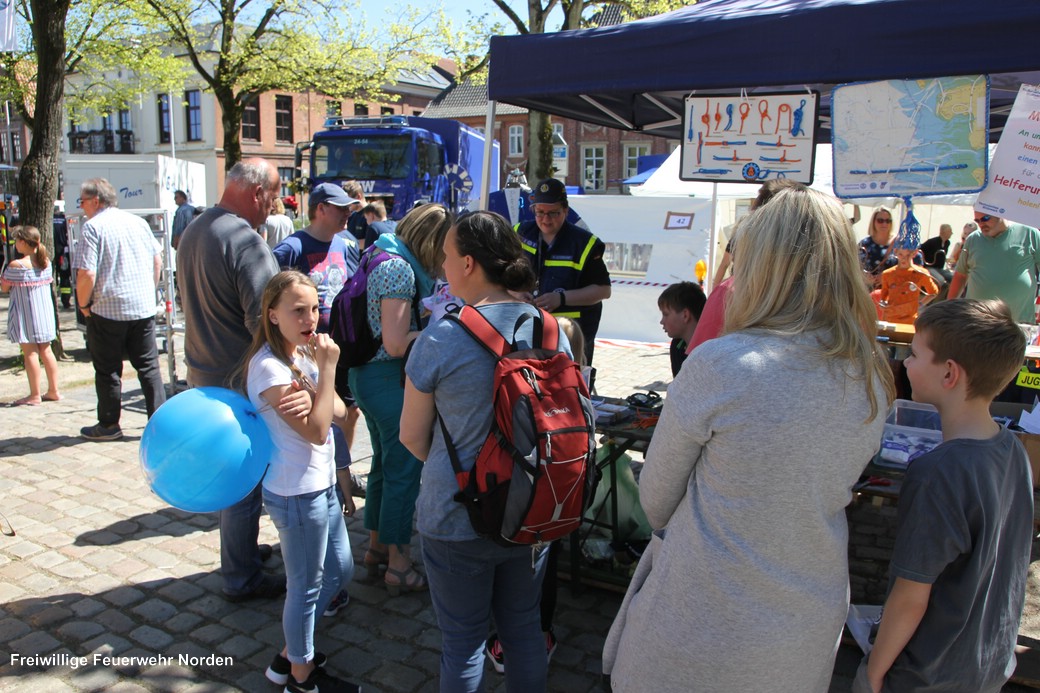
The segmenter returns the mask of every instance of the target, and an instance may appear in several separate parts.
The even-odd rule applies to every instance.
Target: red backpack
[[[599,473],[595,463],[595,416],[588,389],[577,364],[559,349],[559,327],[555,318],[543,310],[538,318],[527,314],[519,319],[514,329],[514,341],[511,345],[477,309],[465,305],[458,314],[449,313],[445,319],[454,320],[495,357],[493,418],[490,430],[470,471],[463,471],[457,452],[443,421],[438,415],[443,435],[460,490],[454,499],[464,504],[476,533],[505,546],[529,545],[557,539],[577,530],[594,495]],[[534,320],[532,344],[541,348],[516,350],[515,331],[528,320]]]

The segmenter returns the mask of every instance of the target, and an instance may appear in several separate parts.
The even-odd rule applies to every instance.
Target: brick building
[[[636,174],[638,156],[670,153],[679,142],[642,133],[625,131],[563,118],[553,117],[552,122],[554,132],[560,135],[566,144],[554,146],[556,175],[568,185],[583,187],[588,194],[618,194],[628,192],[621,181]],[[428,117],[456,119],[483,132],[486,126],[487,112],[487,86],[469,81],[452,84],[429,105],[424,114]],[[500,141],[502,152],[502,181],[513,168],[525,169],[529,158],[528,145],[528,109],[499,103],[496,108],[493,137]]]
[[[206,168],[207,198],[212,204],[223,188],[225,164],[220,108],[212,94],[206,91],[200,78],[195,77],[185,84],[183,89],[172,93],[158,93],[141,99],[138,105],[111,115],[91,116],[74,123],[66,117],[65,153],[72,155],[166,155],[203,164]],[[420,115],[433,98],[450,85],[450,73],[444,67],[436,66],[425,72],[401,71],[395,84],[386,89],[399,98],[392,102],[371,102],[349,99],[337,100],[315,92],[268,92],[260,95],[244,110],[241,134],[242,157],[261,156],[277,165],[283,181],[283,194],[289,194],[287,183],[295,177],[294,164],[295,143],[310,139],[314,132],[321,130],[328,115],[372,115],[389,114]]]

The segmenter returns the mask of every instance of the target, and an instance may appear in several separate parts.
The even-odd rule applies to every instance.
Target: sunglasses
[[[975,218],[976,223],[977,222],[988,222],[993,218],[992,215],[985,215]]]
[[[876,218],[875,220],[877,223],[890,224],[892,223],[892,219],[890,218]]]

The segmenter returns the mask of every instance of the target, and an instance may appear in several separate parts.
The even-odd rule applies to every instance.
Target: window
[[[354,116],[369,116],[369,109],[367,104],[354,103]]]
[[[604,191],[606,187],[606,158],[604,145],[583,145],[582,150],[582,160],[583,184],[587,191]]]
[[[186,137],[188,141],[202,141],[201,95],[200,90],[187,90],[184,95],[185,105]]]
[[[292,183],[296,176],[296,170],[292,167],[279,167],[277,168],[281,183],[281,196],[284,197],[291,195],[292,193],[289,187],[290,183]]]
[[[483,135],[485,134],[485,127],[481,126],[479,126],[472,128],[476,131]]]
[[[650,143],[627,143],[623,145],[623,166],[622,179],[626,179],[635,175],[638,173],[638,157],[649,155],[650,151]]]
[[[110,114],[104,114],[102,117],[102,131],[108,132],[112,130],[112,119]]]
[[[338,101],[328,100],[326,102],[326,117],[337,117],[342,116],[342,103]]]
[[[4,138],[0,137],[0,162],[14,163],[8,159],[7,148]]]
[[[292,97],[287,95],[275,95],[275,126],[276,142],[287,143],[293,143],[293,126]]]
[[[159,142],[163,144],[170,142],[170,121],[169,98],[169,94],[160,94],[157,99],[158,113],[158,122]]]
[[[11,146],[13,161],[18,161],[22,160],[21,137],[19,132],[11,132]]]
[[[132,129],[130,113],[129,109],[121,109],[119,112],[118,122],[119,124],[118,128],[121,130],[128,131]]]
[[[413,110],[412,115],[416,117],[420,117],[424,114],[422,110]]]
[[[394,115],[394,111],[392,107],[381,107],[380,111],[381,115]]]
[[[522,125],[511,125],[508,130],[509,156],[522,156],[524,152],[524,146],[523,142],[524,136],[524,129]]]
[[[242,139],[256,141],[260,141],[260,117],[258,105],[259,96],[253,96],[244,106],[243,110],[241,134]]]

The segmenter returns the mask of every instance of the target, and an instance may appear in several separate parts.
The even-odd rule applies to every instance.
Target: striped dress
[[[42,270],[31,266],[26,268],[8,266],[3,272],[3,280],[11,284],[10,294],[7,337],[12,343],[25,344],[43,344],[51,342],[56,336],[56,320],[50,286],[53,280],[51,264]]]

